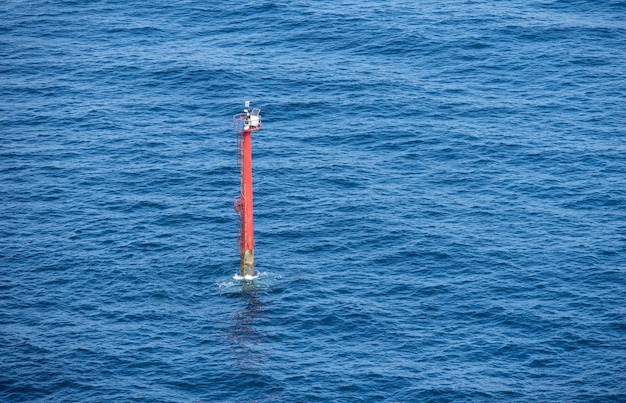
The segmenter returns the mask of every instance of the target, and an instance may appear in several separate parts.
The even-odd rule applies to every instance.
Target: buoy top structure
[[[250,110],[250,101],[246,101],[244,111],[233,116],[233,121],[234,127],[237,133],[237,161],[240,168],[240,194],[235,198],[234,205],[235,210],[239,215],[239,240],[240,262],[240,276],[246,279],[254,279],[254,240],[253,217],[253,199],[252,166],[251,132],[256,131],[261,129],[261,120],[260,109],[256,108]]]

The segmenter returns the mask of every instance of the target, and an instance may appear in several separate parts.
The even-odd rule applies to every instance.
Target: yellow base
[[[250,276],[250,277],[254,276],[254,265],[255,267],[254,258],[254,250],[246,250],[240,254],[240,275],[245,277],[246,276]]]

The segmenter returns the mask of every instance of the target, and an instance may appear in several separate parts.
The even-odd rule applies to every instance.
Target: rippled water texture
[[[133,1],[5,1],[0,8],[0,401],[434,401],[626,401],[626,2],[617,0],[391,1]],[[257,278],[254,282],[238,281],[237,223],[232,201],[239,187],[235,136],[229,124],[247,98],[263,110],[263,129],[253,135]]]

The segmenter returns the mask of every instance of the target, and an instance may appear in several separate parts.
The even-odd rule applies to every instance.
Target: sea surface
[[[626,402],[626,1],[614,0],[424,0],[91,1],[5,0],[0,3],[0,402],[555,402]],[[248,99],[262,110],[263,129],[253,134],[257,280],[238,281],[237,215],[232,206],[240,185],[232,118]]]

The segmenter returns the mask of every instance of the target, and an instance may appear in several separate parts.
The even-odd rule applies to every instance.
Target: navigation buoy
[[[240,262],[240,276],[247,279],[254,277],[254,240],[253,217],[253,199],[252,166],[251,132],[261,129],[261,120],[260,109],[257,108],[250,110],[250,101],[246,101],[244,111],[233,116],[233,122],[237,135],[237,162],[240,169],[240,194],[234,199],[234,207],[239,216],[239,240]]]

